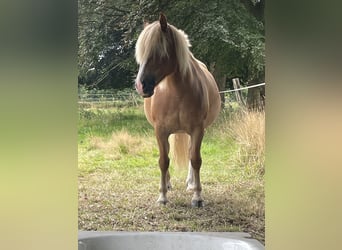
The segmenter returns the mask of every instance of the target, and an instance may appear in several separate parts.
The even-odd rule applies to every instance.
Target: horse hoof
[[[164,205],[165,206],[168,202],[168,200],[162,199],[158,199],[157,202],[159,205]]]
[[[167,202],[163,201],[165,202],[157,201],[157,204],[160,206],[166,206]]]
[[[204,201],[202,200],[192,200],[191,205],[191,206],[195,208],[199,208],[204,206]]]

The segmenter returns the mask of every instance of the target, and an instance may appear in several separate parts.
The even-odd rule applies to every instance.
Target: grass
[[[80,109],[79,126],[79,230],[152,231],[241,231],[250,233],[253,237],[264,243],[264,189],[263,178],[264,168],[263,133],[264,115],[246,112],[233,113],[229,112],[222,112],[216,123],[207,130],[202,146],[202,154],[203,162],[201,172],[201,177],[205,206],[199,210],[190,207],[191,194],[185,191],[186,169],[176,169],[170,166],[171,180],[173,187],[172,191],[168,193],[170,204],[161,207],[157,203],[160,174],[158,163],[158,150],[153,130],[146,120],[141,107],[121,108],[108,109]],[[251,119],[248,124],[246,119]]]

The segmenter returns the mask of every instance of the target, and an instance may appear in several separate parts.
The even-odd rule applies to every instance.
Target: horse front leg
[[[201,145],[204,134],[204,129],[197,129],[192,133],[191,138],[190,159],[192,170],[193,179],[191,184],[192,185],[187,188],[191,188],[194,192],[191,202],[192,206],[195,207],[201,207],[205,204],[203,204],[203,200],[201,196],[202,186],[201,188],[200,175],[200,170],[202,162],[201,153],[200,154]]]
[[[161,178],[159,191],[160,195],[157,201],[159,203],[164,205],[168,202],[167,197],[167,190],[171,188],[169,170],[168,172],[169,165],[169,161],[170,161],[168,156],[169,152],[169,145],[168,138],[169,134],[161,131],[160,130],[156,130],[156,135],[158,143],[159,149],[159,165],[161,173]]]

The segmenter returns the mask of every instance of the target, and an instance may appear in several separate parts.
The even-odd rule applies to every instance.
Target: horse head
[[[176,67],[176,53],[172,30],[167,22],[165,15],[161,13],[160,16],[159,21],[154,22],[145,26],[143,31],[139,36],[136,46],[136,58],[139,65],[139,69],[135,84],[136,89],[140,95],[145,98],[150,97],[154,94],[154,88],[168,75],[175,71]]]

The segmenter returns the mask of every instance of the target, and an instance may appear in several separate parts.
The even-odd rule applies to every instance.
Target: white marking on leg
[[[161,204],[166,205],[166,204],[168,201],[167,197],[165,196],[167,195],[161,192],[159,197],[157,201],[160,205]]]
[[[185,190],[189,191],[193,191],[195,186],[193,172],[193,170],[190,159],[189,161],[188,172],[187,180],[186,178],[187,189]]]

